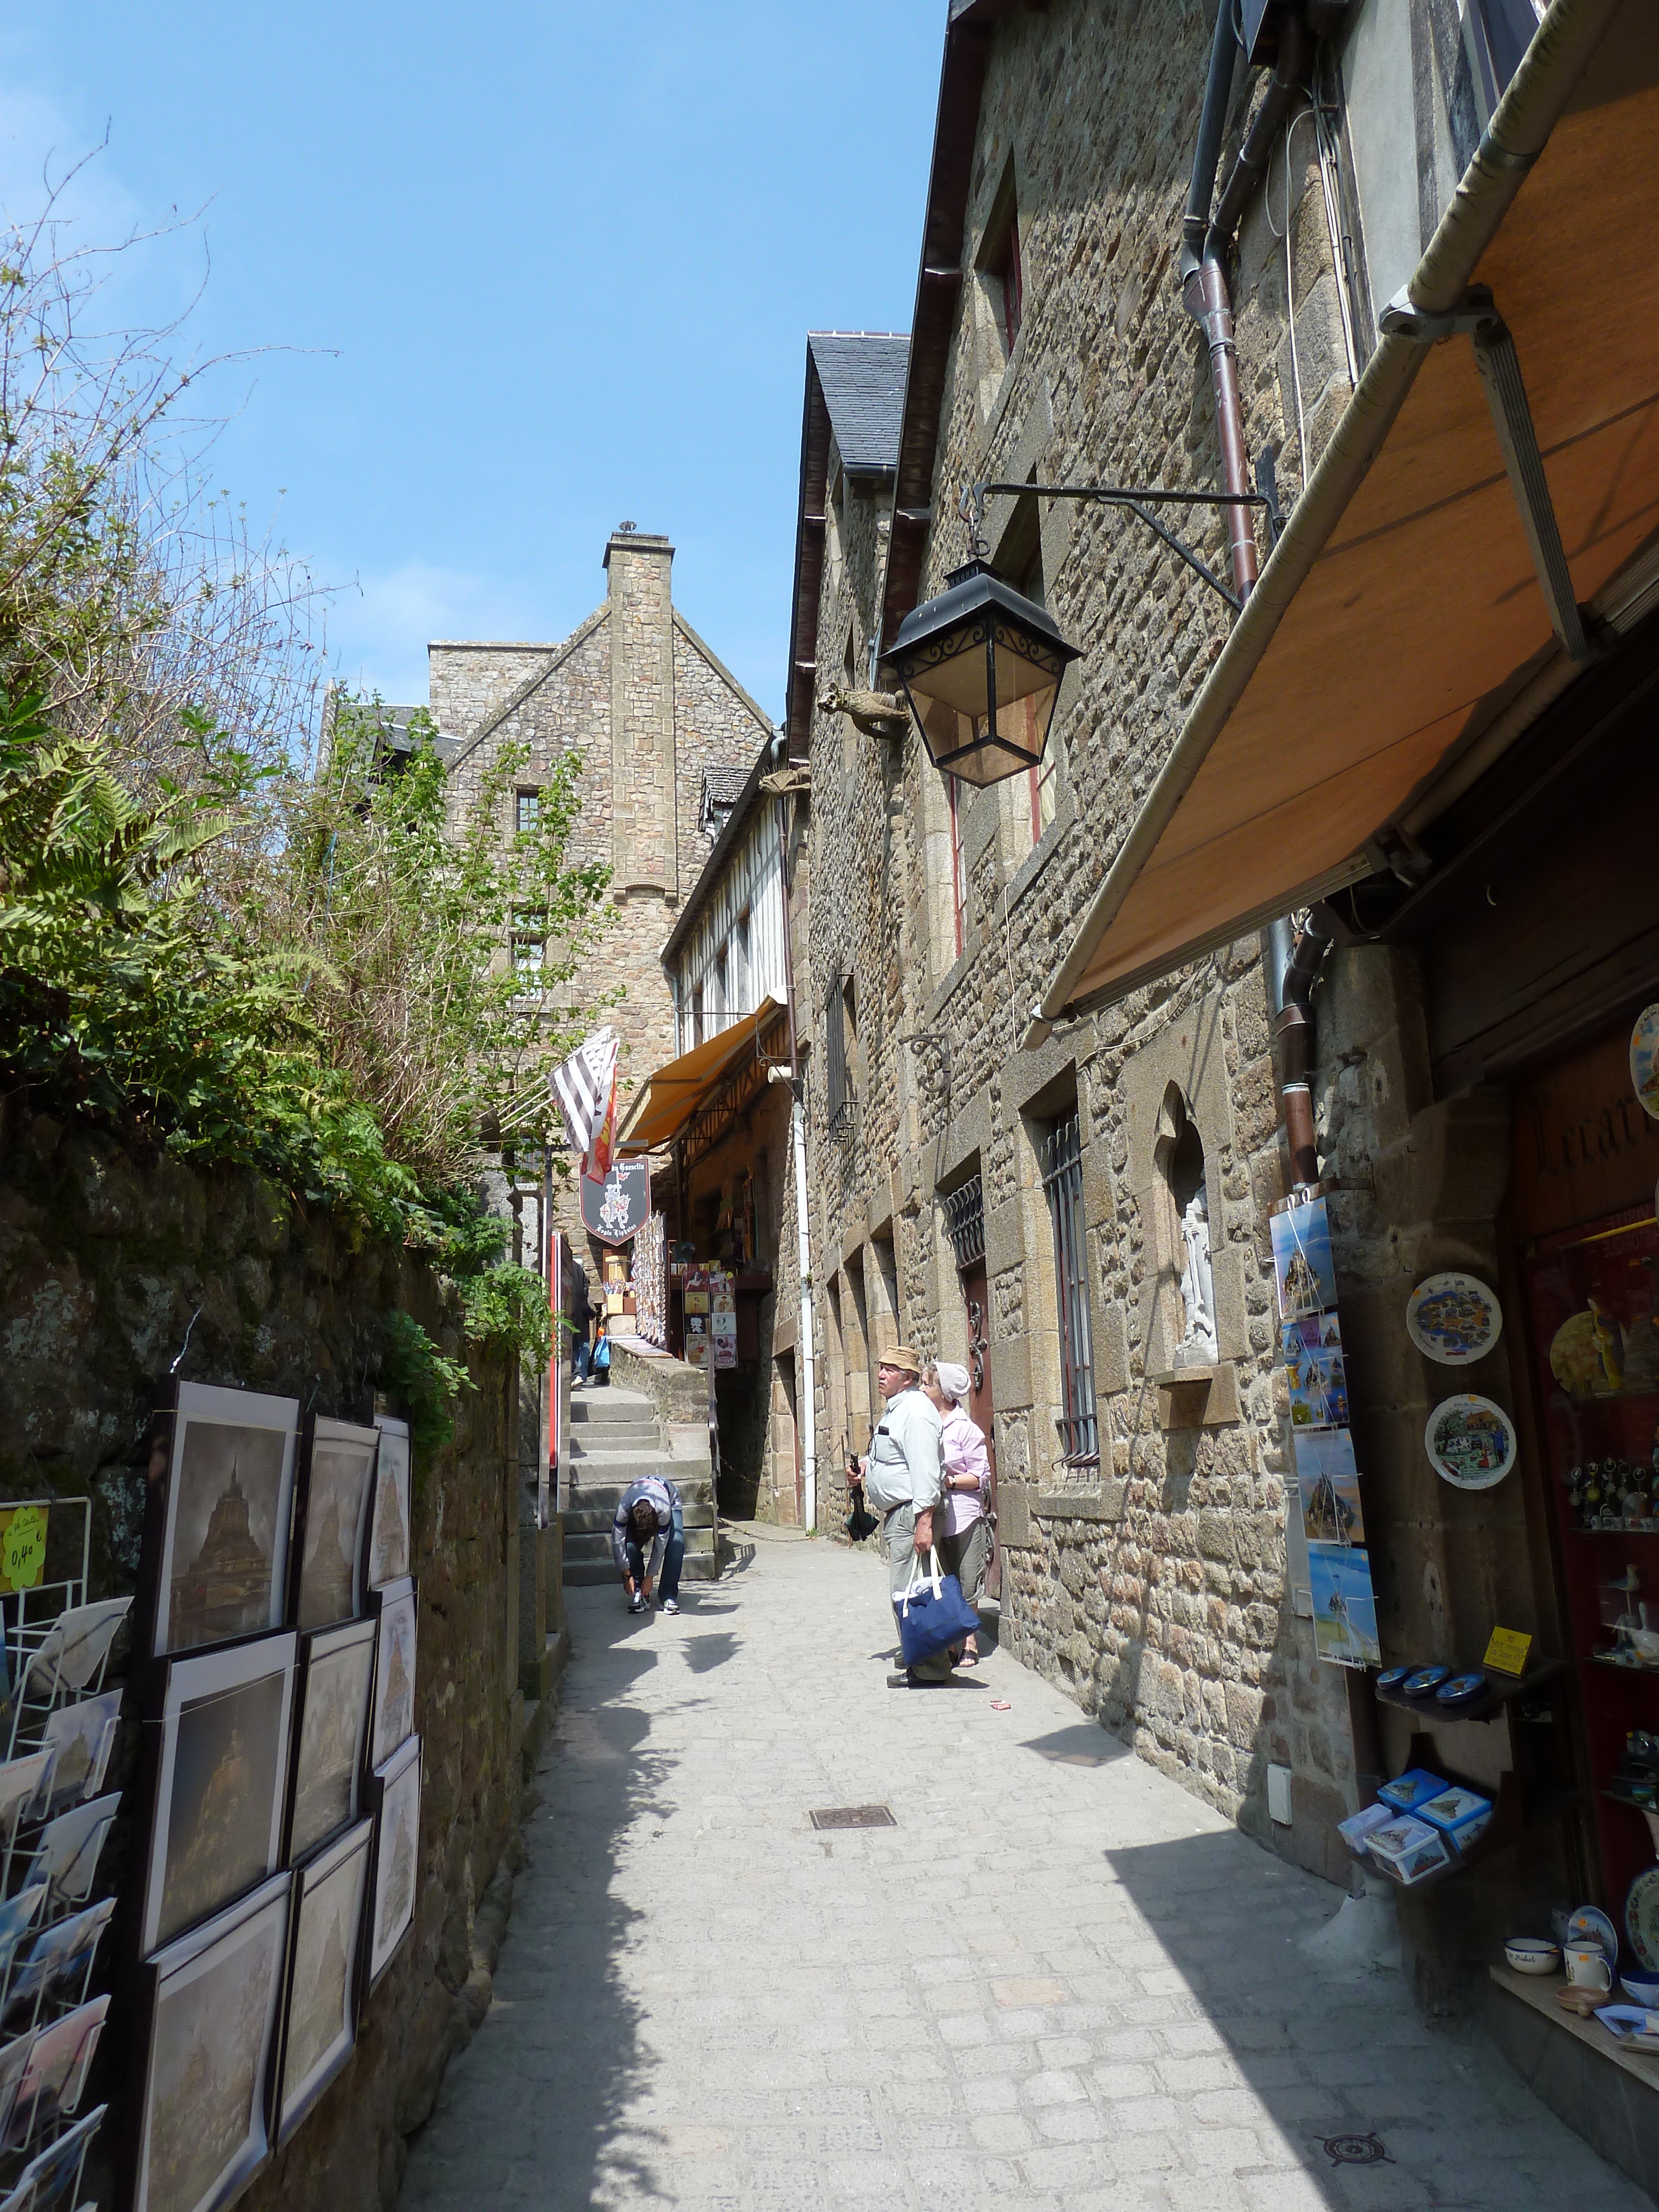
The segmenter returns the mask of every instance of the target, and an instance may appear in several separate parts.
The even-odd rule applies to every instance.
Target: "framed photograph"
[[[99,2105],[42,2151],[25,2168],[8,2203],[27,2207],[31,2212],[50,2207],[74,2205],[78,2200],[78,2185],[88,2144],[106,2116],[107,2105]]]
[[[370,1520],[366,1582],[370,1589],[383,1588],[411,1574],[413,1563],[410,1509],[410,1443],[408,1423],[389,1416],[377,1415],[374,1425],[380,1439],[376,1470],[374,1503]]]
[[[364,1768],[378,1623],[368,1618],[301,1637],[292,1812],[283,1857],[290,1863],[301,1857],[358,1816],[361,1778]]]
[[[415,1715],[416,1603],[414,1581],[407,1577],[380,1592],[370,1765],[378,1770],[413,1732]]]
[[[185,1938],[167,1948],[141,1970],[133,2014],[131,2106],[137,2140],[132,2151],[131,2212],[211,2212],[231,2201],[265,2162],[270,2152],[268,2090],[284,1980],[291,1878],[285,1871]]]
[[[118,1688],[53,1710],[46,1719],[41,1747],[56,1754],[50,1783],[34,1812],[53,1814],[97,1794],[101,1789],[117,1735],[123,1692]]]
[[[421,1781],[421,1739],[412,1737],[372,1779],[372,1790],[379,1812],[373,1874],[371,1915],[368,1926],[367,1989],[371,1990],[380,1984],[412,1923],[419,1865]]]
[[[1351,1431],[1344,1428],[1316,1431],[1297,1430],[1293,1436],[1296,1473],[1306,1537],[1310,1543],[1360,1545],[1365,1541],[1358,1481]]]
[[[289,1963],[276,2103],[277,2144],[286,2142],[345,2063],[356,2042],[356,1987],[362,1953],[362,1925],[370,1864],[374,1822],[366,1819],[294,1872]]]
[[[276,1870],[281,1861],[298,1636],[291,1629],[224,1650],[170,1661],[165,1673],[155,1753],[155,1805],[138,1933],[140,1952],[150,1953]]]
[[[365,1543],[374,1493],[378,1431],[330,1418],[314,1417],[307,1421],[295,1524],[295,1569],[289,1616],[302,1631],[356,1617],[362,1610]]]
[[[188,1650],[277,1628],[283,1625],[299,1427],[299,1401],[179,1382],[168,1436],[164,1409],[153,1447],[141,1585],[149,1603],[146,1650],[154,1656]]]
[[[1270,1234],[1279,1312],[1282,1319],[1312,1315],[1336,1306],[1337,1299],[1326,1200],[1322,1198],[1273,1214],[1270,1217]]]
[[[33,2033],[2,2147],[13,2151],[41,2136],[76,2111],[112,2000],[106,1992]]]

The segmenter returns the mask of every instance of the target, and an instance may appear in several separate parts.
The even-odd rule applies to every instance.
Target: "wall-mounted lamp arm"
[[[974,484],[963,492],[961,509],[966,520],[970,500],[973,510],[970,528],[974,556],[984,559],[988,552],[984,536],[985,502],[992,495],[1076,500],[1126,508],[1144,523],[1237,613],[1243,604],[1194,549],[1168,528],[1149,509],[1158,503],[1223,508],[1244,506],[1270,508],[1270,501],[1261,494],[1220,494],[1151,487],[1052,485],[1033,483],[985,482]]]

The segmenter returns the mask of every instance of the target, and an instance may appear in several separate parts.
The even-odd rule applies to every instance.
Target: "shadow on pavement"
[[[706,1673],[725,1663],[733,1656],[738,1648],[737,1638],[732,1632],[720,1630],[684,1638],[681,1646],[688,1666],[696,1674]]]
[[[1091,1767],[1102,1766],[1133,1755],[1132,1750],[1097,1723],[1084,1723],[1058,1729],[1041,1737],[1025,1740],[1020,1747],[1030,1750],[1052,1763]]]

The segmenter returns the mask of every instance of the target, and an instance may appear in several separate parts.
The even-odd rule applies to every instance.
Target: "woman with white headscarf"
[[[940,1412],[947,1522],[939,1544],[946,1571],[956,1575],[969,1601],[976,1604],[982,1595],[989,1548],[990,1472],[984,1434],[964,1410],[971,1381],[966,1367],[952,1361],[929,1362],[922,1376],[922,1389]],[[969,1634],[955,1664],[973,1668],[979,1662],[975,1638]]]

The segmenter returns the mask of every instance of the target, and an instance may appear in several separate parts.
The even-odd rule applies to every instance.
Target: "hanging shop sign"
[[[651,1212],[649,1163],[645,1156],[616,1159],[602,1182],[583,1176],[580,1184],[581,1218],[586,1229],[605,1243],[617,1246],[632,1240]]]
[[[1638,1018],[1632,1032],[1629,1050],[1631,1079],[1638,1098],[1650,1118],[1659,1119],[1659,1003],[1648,1006]]]
[[[1442,1273],[1427,1277],[1409,1296],[1406,1315],[1407,1334],[1418,1351],[1437,1364],[1450,1366],[1470,1364],[1485,1356],[1498,1341],[1503,1326],[1501,1307],[1494,1292],[1476,1277],[1462,1273]]]
[[[1486,1490],[1502,1481],[1515,1464],[1517,1447],[1516,1429],[1507,1413],[1491,1401],[1473,1394],[1461,1394],[1443,1401],[1431,1414],[1424,1434],[1426,1454],[1440,1476],[1455,1487],[1469,1491]]]

